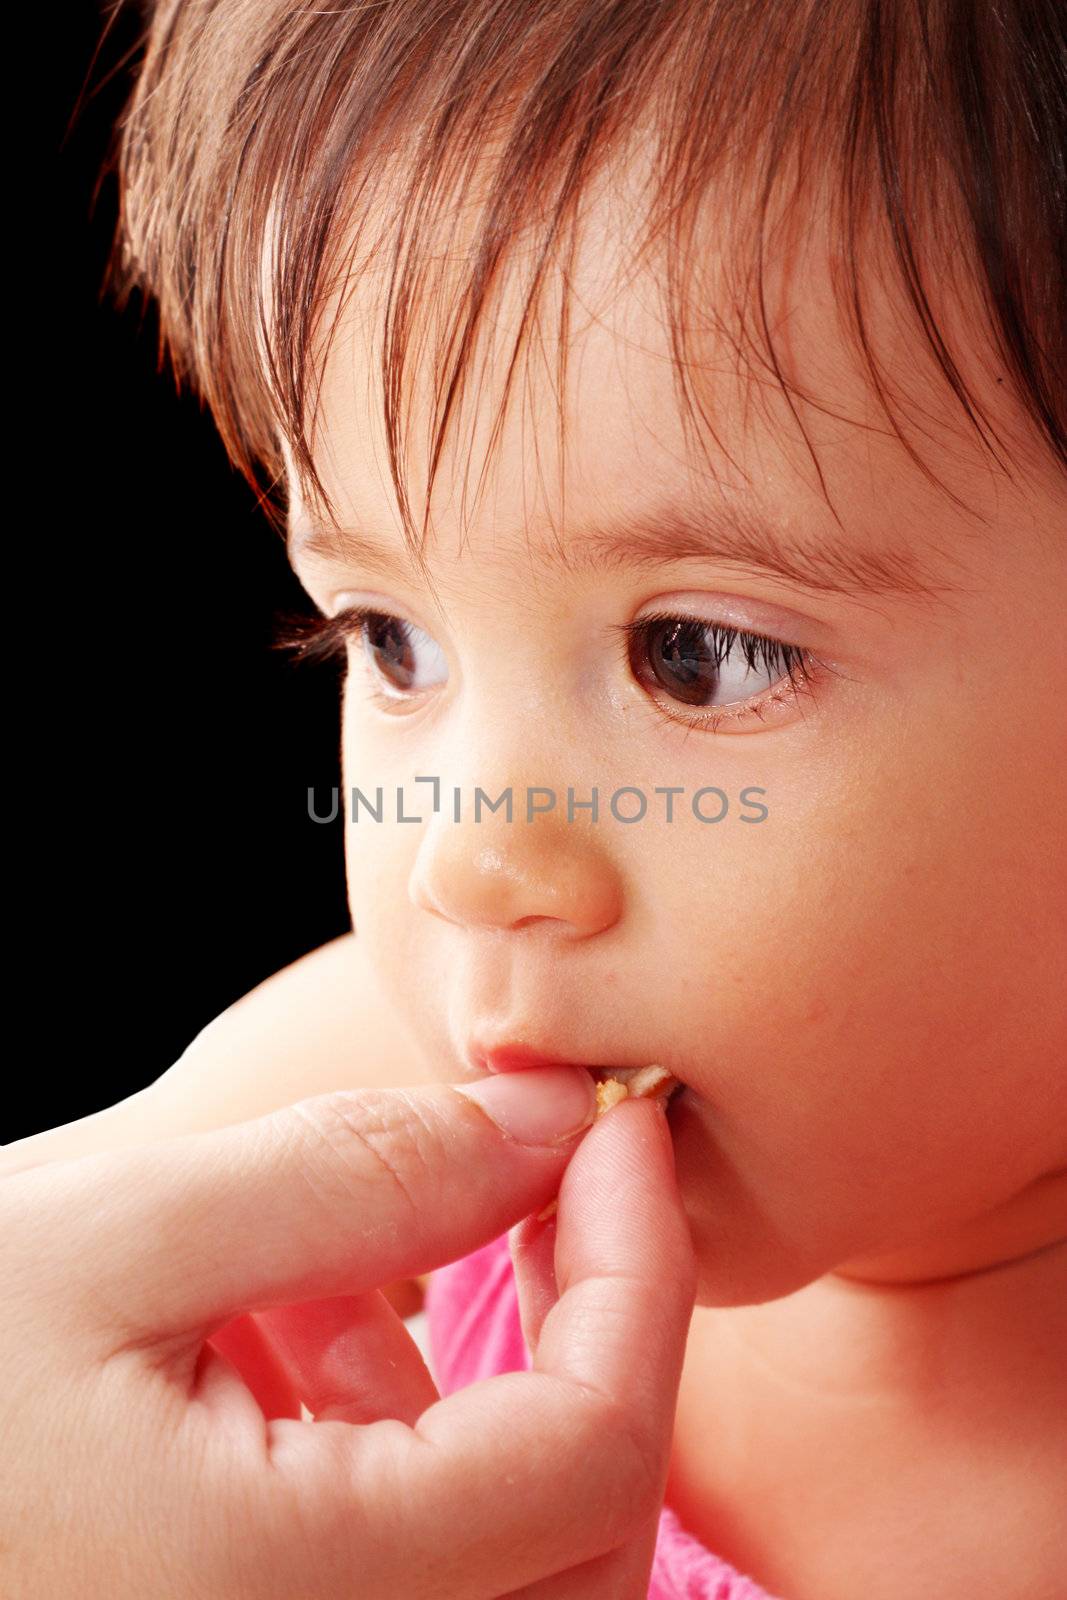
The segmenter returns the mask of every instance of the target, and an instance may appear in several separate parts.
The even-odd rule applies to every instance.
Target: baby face
[[[817,404],[796,399],[819,469],[770,371],[745,372],[711,314],[701,340],[700,401],[717,434],[703,454],[683,427],[655,266],[619,279],[628,218],[616,195],[592,207],[573,270],[562,453],[557,424],[555,325],[527,345],[498,439],[488,451],[521,306],[513,272],[499,297],[437,472],[426,555],[433,588],[408,553],[387,464],[380,375],[381,280],[367,272],[335,315],[314,454],[344,532],[322,528],[291,474],[291,553],[303,585],[326,616],[365,606],[349,637],[343,716],[344,786],[384,805],[345,823],[348,889],[354,928],[384,988],[445,1082],[484,1071],[477,1047],[511,1040],[586,1066],[662,1064],[687,1086],[670,1104],[678,1178],[700,1263],[700,1304],[740,1304],[782,1296],[829,1272],[900,1282],[960,1272],[1048,1243],[1067,1172],[1065,958],[1067,484],[1026,449],[1024,424],[973,351],[964,372],[1026,460],[1014,484],[989,461],[912,327],[885,297],[871,299],[871,333],[933,483],[893,434],[835,310],[827,250],[815,236],[772,280],[775,348]],[[421,515],[431,388],[427,362],[415,363],[408,487]],[[934,307],[959,359],[977,322],[948,302]],[[714,291],[712,245],[700,267]]]

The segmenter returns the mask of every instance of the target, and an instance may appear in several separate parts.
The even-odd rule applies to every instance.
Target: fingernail
[[[471,1084],[454,1085],[458,1092],[475,1102],[508,1137],[527,1145],[551,1145],[559,1143],[591,1124],[596,1113],[596,1092],[591,1074],[580,1068],[550,1067],[495,1074]]]

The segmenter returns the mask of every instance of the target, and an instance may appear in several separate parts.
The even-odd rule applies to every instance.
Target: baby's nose
[[[503,810],[474,817],[473,806],[466,806],[460,823],[442,814],[435,817],[424,832],[409,881],[409,894],[414,904],[459,926],[520,930],[542,923],[554,923],[562,936],[587,937],[612,927],[622,913],[622,884],[617,866],[611,860],[593,827],[554,813],[537,814],[527,822],[524,792],[516,791],[512,822]]]

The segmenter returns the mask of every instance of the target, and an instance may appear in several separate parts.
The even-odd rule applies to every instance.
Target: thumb
[[[593,1120],[596,1107],[594,1080],[583,1068],[544,1068],[491,1076],[469,1084],[339,1091],[302,1101],[243,1124],[27,1170],[7,1180],[20,1188],[24,1212],[41,1240],[44,1289],[80,1338],[88,1332],[110,1352],[128,1345],[198,1340],[242,1312],[376,1289],[387,1282],[424,1274],[489,1242],[554,1194],[580,1134]]]

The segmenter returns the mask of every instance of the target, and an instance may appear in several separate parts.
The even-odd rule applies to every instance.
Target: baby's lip
[[[631,1080],[638,1079],[632,1086],[632,1092],[640,1096],[654,1094],[668,1104],[679,1096],[685,1084],[659,1062],[643,1061],[631,1065],[583,1062],[545,1051],[519,1040],[503,1040],[492,1044],[472,1042],[468,1050],[468,1059],[475,1074],[511,1072],[551,1066],[564,1066],[587,1070],[597,1084],[598,1103],[604,1110],[615,1101],[620,1089],[598,1087],[615,1081],[624,1095],[631,1091]]]
[[[648,1059],[630,1063],[619,1060],[609,1064],[592,1062],[539,1049],[522,1041],[504,1040],[489,1044],[473,1041],[466,1054],[475,1071],[494,1073],[527,1070],[540,1067],[561,1066],[585,1068],[598,1080],[620,1071],[631,1071],[648,1064]]]

